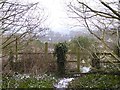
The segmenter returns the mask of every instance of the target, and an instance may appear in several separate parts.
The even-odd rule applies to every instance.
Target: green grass
[[[38,76],[33,76],[25,75],[17,74],[19,75],[15,75],[10,77],[3,77],[2,80],[2,88],[53,88],[53,82],[54,84],[57,80],[54,76],[50,75],[49,76],[46,74]]]
[[[120,76],[114,75],[104,75],[96,74],[92,74],[90,75],[86,75],[82,77],[80,77],[74,80],[69,84],[69,88],[120,88]]]

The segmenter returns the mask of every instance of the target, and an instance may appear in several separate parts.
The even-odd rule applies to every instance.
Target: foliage
[[[76,45],[78,47],[86,48],[90,48],[93,42],[93,40],[91,38],[83,36],[81,36],[79,37],[74,39],[73,41]]]
[[[91,54],[94,50],[95,52],[95,46],[94,48],[95,44],[95,39],[94,39],[90,37],[84,36],[80,36],[76,38],[75,38],[71,41],[69,45],[69,49],[71,53],[76,53],[78,55],[77,53],[79,53],[81,62],[83,59],[85,61],[87,66],[89,65],[89,61],[88,61],[91,56]]]
[[[58,80],[56,78],[51,75],[43,74],[45,75],[32,76],[24,74],[23,75],[19,74],[18,75],[14,75],[10,77],[5,76],[4,78],[3,76],[2,87],[3,88],[53,88],[53,83],[54,83]]]
[[[69,44],[69,48],[71,52],[75,53],[78,48],[80,48],[81,53],[83,53],[83,52],[87,54],[89,51],[93,51],[94,49],[94,47],[93,47],[95,44],[95,39],[85,36],[80,36],[78,37],[73,39]]]
[[[66,43],[58,43],[57,45],[56,43],[55,50],[54,54],[57,58],[58,72],[61,76],[62,75],[65,73],[65,66],[66,58],[66,54],[68,50],[67,45],[66,47]]]
[[[90,75],[86,75],[82,77],[78,78],[74,80],[69,84],[69,88],[120,88],[120,80],[119,82],[120,76],[114,75],[104,75],[96,74],[92,74]]]

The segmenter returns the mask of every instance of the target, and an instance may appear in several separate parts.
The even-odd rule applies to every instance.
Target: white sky
[[[73,19],[68,18],[67,12],[67,8],[65,3],[67,3],[69,1],[76,1],[74,0],[19,0],[22,2],[32,3],[30,2],[34,3],[39,2],[42,7],[45,8],[45,12],[48,16],[47,21],[46,19],[46,24],[47,24],[50,29],[51,27],[51,30],[62,32],[64,32],[64,33],[68,31],[69,31],[69,24],[76,23]],[[94,9],[99,7],[100,9],[99,4],[97,6],[96,3],[98,0],[80,0],[82,1],[86,2],[85,1],[88,3],[89,1],[89,5],[94,7]]]
[[[48,28],[49,26],[52,30],[56,31],[56,30],[60,32],[64,32],[60,30],[64,30],[66,33],[67,29],[67,23],[69,18],[68,18],[65,8],[65,0],[27,0],[26,2],[30,3],[31,2],[35,2],[33,3],[38,2],[43,6],[41,7],[45,8],[45,12],[48,16],[47,21],[46,21],[48,25]]]
[[[67,3],[71,1],[73,2],[76,0],[28,0],[28,2],[39,2],[45,9],[45,13],[49,15],[48,16],[46,23],[47,22],[49,28],[50,26],[51,30],[58,31],[63,33],[63,32],[65,33],[70,31],[68,30],[70,30],[72,26],[69,26],[77,23],[76,22],[76,21],[72,19],[68,18],[67,12],[68,14],[66,4]],[[90,0],[86,0],[88,2]],[[97,0],[93,0],[91,1],[95,1]],[[84,1],[86,1],[84,0],[82,0]]]
[[[71,1],[75,3],[74,1],[76,0],[16,0],[21,2],[24,3],[32,3],[30,2],[34,3],[39,2],[39,3],[41,6],[39,7],[43,7],[45,9],[45,13],[48,17],[46,21],[45,22],[45,23],[50,29],[54,31],[58,31],[62,33],[66,33],[69,32],[72,26],[72,25],[77,24],[77,21],[73,19],[68,18],[67,11],[68,7],[65,6],[68,4],[65,4]],[[80,0],[83,1],[87,1],[87,2],[90,0]],[[91,0],[93,1],[95,0]]]

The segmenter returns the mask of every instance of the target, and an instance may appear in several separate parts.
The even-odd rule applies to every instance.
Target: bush
[[[91,50],[90,49],[92,48],[92,44],[96,43],[95,42],[95,40],[89,37],[84,36],[80,36],[80,37],[75,38],[70,42],[73,43],[74,43],[76,47],[80,47],[82,50],[82,48],[87,49]]]
[[[104,75],[96,74],[92,74],[90,75],[86,75],[82,77],[78,78],[74,80],[69,84],[69,88],[120,88],[120,80],[119,82],[120,76],[114,75]]]
[[[57,57],[57,64],[58,68],[57,66],[58,70],[58,74],[61,76],[63,76],[65,73],[65,66],[66,58],[66,54],[68,50],[66,43],[58,43],[57,45],[56,43],[54,55],[55,56]]]
[[[56,78],[54,76],[50,75],[48,76],[47,74],[35,76],[32,76],[24,74],[23,75],[21,74],[17,74],[19,75],[14,75],[10,77],[4,76],[2,80],[2,88],[53,88],[53,83],[57,82]]]

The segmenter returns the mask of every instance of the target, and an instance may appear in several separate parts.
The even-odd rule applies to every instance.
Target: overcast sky
[[[45,23],[46,23],[46,24],[50,29],[54,31],[58,31],[63,33],[67,33],[74,28],[70,28],[74,26],[71,25],[77,24],[77,21],[73,19],[70,19],[68,15],[67,16],[68,12],[68,8],[67,6],[68,2],[72,2],[71,1],[73,2],[77,0],[16,0],[21,2],[24,3],[34,3],[39,2],[40,7],[44,8],[45,12],[45,13],[48,17]],[[84,1],[86,0],[82,0],[80,1]],[[86,1],[89,2],[89,0]],[[95,0],[91,0],[93,1]],[[92,3],[93,5],[93,2]]]
[[[40,4],[45,10],[46,15],[48,15],[48,17],[46,21],[46,22],[49,28],[50,26],[51,30],[62,32],[63,32],[62,30],[64,30],[64,34],[65,33],[66,33],[69,27],[68,28],[68,24],[69,20],[67,19],[69,19],[67,13],[65,12],[67,12],[65,8],[66,7],[65,0],[28,0],[25,2],[31,3],[32,2],[36,3],[34,2],[39,2]]]
[[[67,11],[67,7],[65,6],[69,3],[68,2],[72,1],[72,2],[76,0],[19,0],[22,2],[32,3],[30,2],[34,3],[39,2],[41,6],[39,7],[43,7],[45,10],[45,12],[48,17],[46,21],[46,23],[51,30],[62,32],[64,32],[64,33],[70,30],[72,28],[70,28],[72,24],[76,23],[76,21],[72,19],[68,18]],[[99,5],[100,5],[98,2],[100,0],[80,0],[88,3],[89,3],[90,6],[94,7],[94,9],[101,8]],[[97,5],[96,3],[97,2]]]
[[[67,3],[67,2],[74,1],[72,0],[7,0],[12,2],[14,2],[12,1],[23,3],[21,4],[35,3],[39,2],[40,9],[41,8],[45,9],[44,10],[45,16],[47,16],[47,20],[44,22],[46,27],[47,25],[49,29],[50,28],[52,30],[57,32],[58,31],[64,33],[68,33],[70,31],[71,27],[71,24],[72,26],[74,22],[75,24],[74,20],[69,18],[67,14],[68,14],[67,8],[68,10]]]
[[[68,14],[68,10],[67,12],[68,7],[67,6],[68,2],[72,1],[73,2],[77,0],[27,0],[25,1],[29,3],[31,2],[35,2],[33,3],[38,2],[39,2],[45,10],[45,12],[48,16],[47,20],[46,21],[49,28],[50,26],[51,30],[67,33],[65,32],[69,32],[71,29],[72,25],[77,24],[76,20],[70,19],[67,14]],[[83,1],[89,2],[90,5],[90,1],[90,0],[80,0]],[[96,0],[92,0],[93,1],[91,4],[91,5],[95,4],[93,2],[96,2]]]

